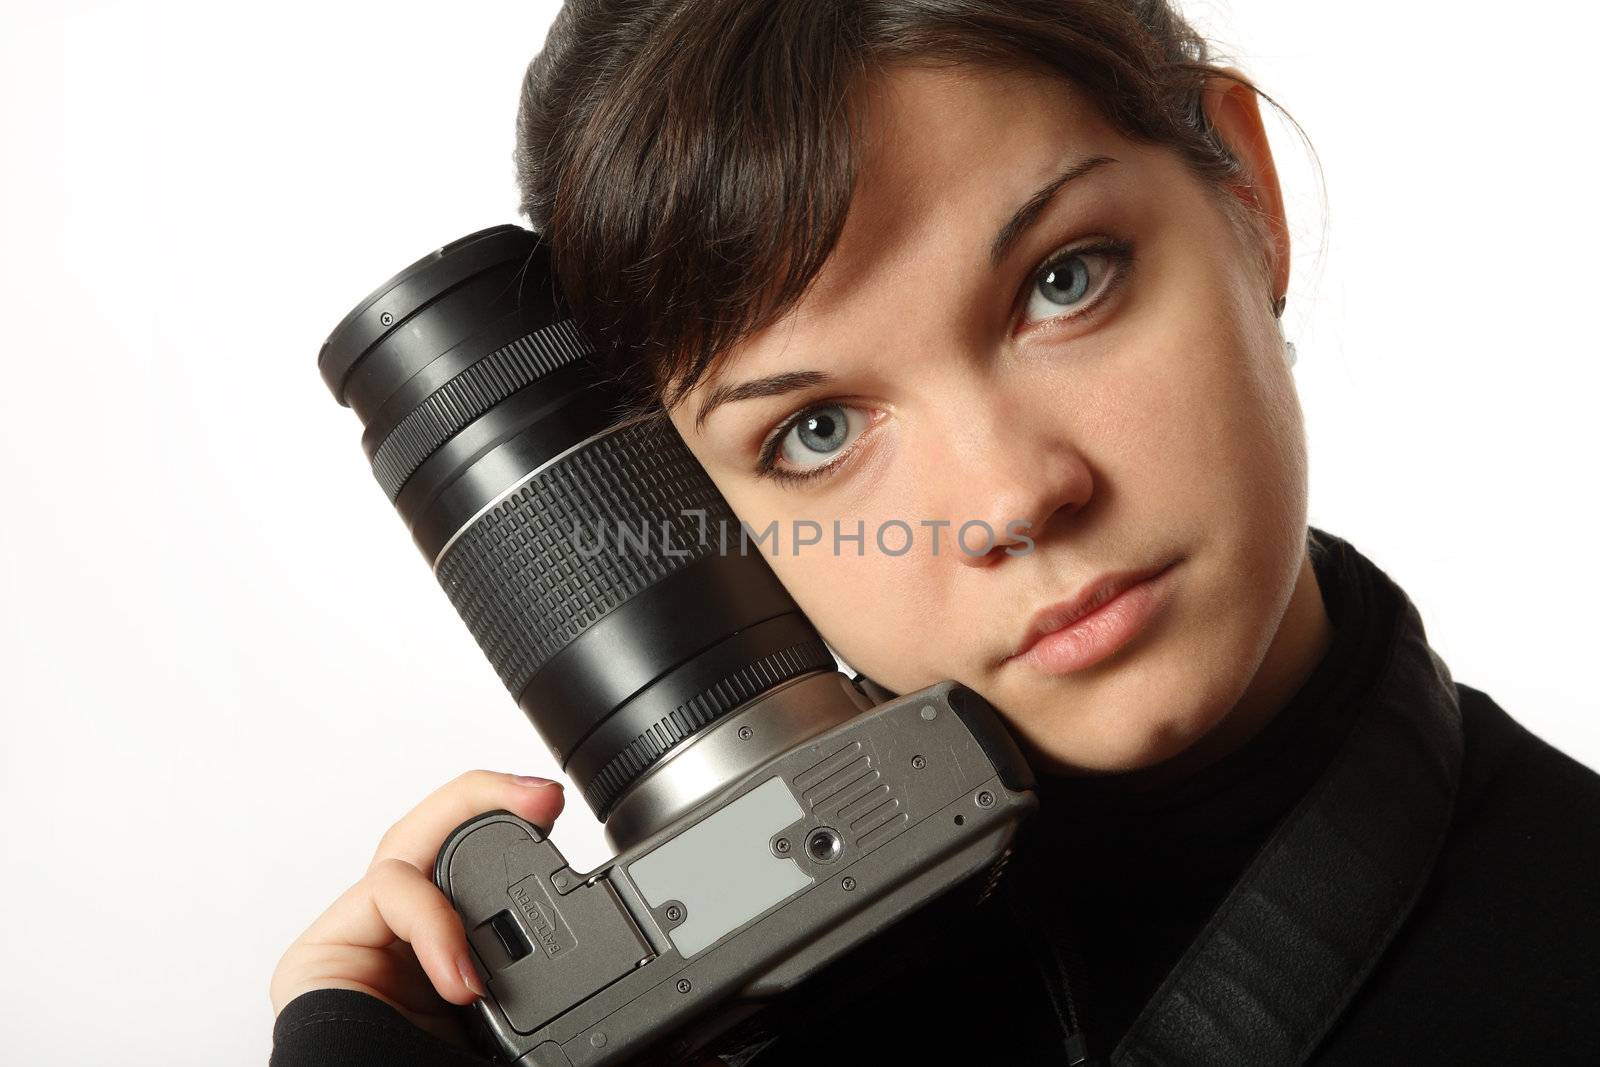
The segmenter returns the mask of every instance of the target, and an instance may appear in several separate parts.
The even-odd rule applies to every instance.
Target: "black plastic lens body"
[[[379,484],[399,511],[453,604],[509,690],[602,820],[623,791],[666,754],[735,708],[794,677],[835,667],[833,657],[756,549],[742,550],[738,520],[666,419],[620,427],[616,416],[621,398],[559,301],[545,243],[532,231],[509,225],[479,231],[434,251],[379,287],[336,327],[319,354],[319,369],[336,399],[355,410],[365,428],[362,443]]]

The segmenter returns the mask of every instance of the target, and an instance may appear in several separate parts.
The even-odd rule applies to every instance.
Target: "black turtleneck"
[[[1155,788],[1134,789],[1125,775],[1067,776],[1037,774],[1041,809],[1019,838],[1018,853],[1031,886],[1059,920],[1059,934],[1075,951],[1079,988],[1072,990],[1092,1052],[1108,1053],[1276,825],[1317,778],[1335,752],[1384,665],[1397,606],[1345,548],[1311,530],[1307,546],[1334,636],[1321,660],[1283,708],[1243,745],[1185,779]]]

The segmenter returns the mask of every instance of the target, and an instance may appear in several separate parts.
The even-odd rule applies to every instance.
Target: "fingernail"
[[[513,775],[513,781],[520,785],[527,786],[547,786],[560,784],[551,780],[537,776]]]
[[[466,987],[477,997],[483,997],[488,995],[484,985],[471,961],[465,957],[461,957],[458,962],[458,971]]]

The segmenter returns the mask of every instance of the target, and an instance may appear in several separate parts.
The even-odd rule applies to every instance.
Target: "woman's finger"
[[[465,821],[488,811],[505,808],[547,831],[564,807],[564,792],[559,784],[542,779],[478,770],[465,773],[428,796],[384,835],[373,858],[373,867],[388,859],[400,859],[423,871],[431,871],[439,849],[450,832]]]
[[[471,959],[462,922],[441,891],[414,866],[397,858],[376,862],[365,878],[346,893],[308,929],[302,940],[308,945],[333,944],[378,950],[386,948],[398,940],[408,943],[432,986],[444,1000],[463,1005],[484,994],[484,985]]]

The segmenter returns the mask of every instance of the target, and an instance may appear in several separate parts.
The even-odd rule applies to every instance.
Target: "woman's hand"
[[[473,964],[461,921],[431,877],[437,852],[450,832],[468,819],[491,810],[506,809],[547,831],[564,806],[563,788],[546,780],[479,770],[468,772],[431,794],[386,832],[364,877],[343,894],[288,948],[271,978],[270,993],[275,1015],[297,996],[313,989],[337,988],[358,990],[386,1001],[419,1026],[458,1044],[463,1038],[448,1004],[467,1005],[486,990]]]

